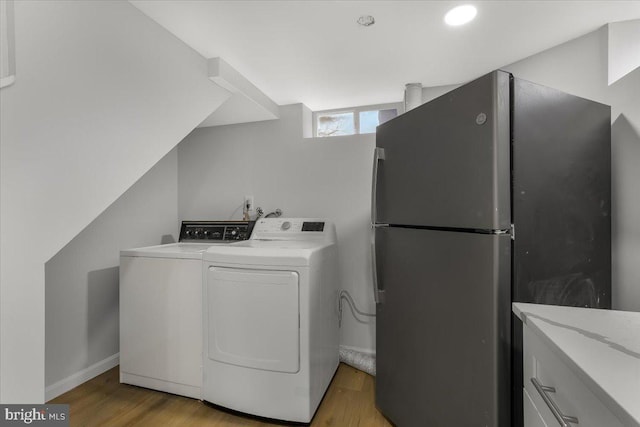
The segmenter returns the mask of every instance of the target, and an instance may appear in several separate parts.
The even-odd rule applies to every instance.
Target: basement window
[[[346,135],[351,135],[356,133],[355,120],[355,116],[354,112],[329,112],[329,113],[318,114],[316,121],[317,131],[317,136],[324,137]]]
[[[360,107],[341,110],[327,110],[314,113],[314,133],[316,137],[326,137],[348,135],[371,133],[375,133],[377,126],[397,116],[399,109],[397,104],[386,104],[384,105]]]

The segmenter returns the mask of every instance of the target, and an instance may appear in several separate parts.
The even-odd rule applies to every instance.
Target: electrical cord
[[[358,309],[352,297],[347,290],[341,290],[339,294],[339,302],[338,306],[339,316],[339,327],[341,327],[342,319],[342,300],[344,299],[347,303],[355,320],[361,323],[367,323],[369,322],[359,319],[356,313],[361,316],[370,317],[376,317],[376,313],[367,313],[362,311]]]
[[[229,220],[233,220],[235,216],[236,212],[244,208],[244,202],[243,202],[233,211],[229,217]]]

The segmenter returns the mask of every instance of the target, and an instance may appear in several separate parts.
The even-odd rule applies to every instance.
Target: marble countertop
[[[640,427],[640,312],[630,312],[520,303],[512,303],[513,311],[526,325],[543,339],[549,346],[602,402],[616,415],[625,426]]]

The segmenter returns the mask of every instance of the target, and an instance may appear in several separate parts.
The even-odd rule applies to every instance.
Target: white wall
[[[239,220],[244,195],[255,195],[255,205],[263,207],[266,213],[281,207],[287,217],[323,217],[335,221],[339,240],[341,286],[352,293],[360,309],[373,313],[375,308],[371,288],[371,269],[369,245],[371,172],[375,137],[371,134],[326,138],[303,138],[303,134],[309,131],[310,113],[306,107],[298,104],[281,107],[280,119],[276,121],[196,129],[178,146],[179,212],[180,219],[230,219],[232,214]],[[346,309],[342,330],[342,344],[367,349],[376,348],[373,324],[357,323]],[[305,126],[303,116],[308,122]]]
[[[613,23],[608,25],[608,83],[611,84],[640,66],[640,19]]]
[[[254,194],[257,205],[269,211],[278,207],[283,209],[286,216],[324,216],[336,220],[342,260],[341,271],[342,286],[354,294],[359,305],[368,312],[374,311],[371,289],[369,234],[369,203],[372,150],[376,142],[373,135],[312,139],[302,138],[301,121],[309,120],[309,110],[299,105],[281,107],[280,121],[195,130],[179,146],[179,215],[181,219],[206,218],[222,218],[239,217],[242,198],[245,194]],[[612,105],[613,135],[613,279],[614,307],[640,311],[640,264],[633,260],[640,259],[640,199],[638,192],[640,153],[638,134],[640,127],[640,70],[636,70],[611,86],[607,86],[607,36],[606,28],[505,67],[519,77]],[[342,344],[367,349],[375,349],[375,329],[373,323],[360,324],[347,314],[343,325]],[[428,101],[458,86],[423,88],[423,100]]]
[[[76,385],[72,378],[78,373],[119,353],[119,249],[154,245],[177,240],[179,228],[177,209],[177,149],[174,149],[45,264],[45,368],[47,399]]]
[[[460,84],[453,84],[455,85],[450,85],[430,87],[424,87],[422,90],[422,103],[426,103],[460,86]]]
[[[555,88],[576,95],[611,105],[612,109],[612,261],[613,273],[612,284],[613,308],[640,312],[640,216],[640,192],[637,187],[640,182],[640,99],[640,67],[636,69],[608,87],[608,28],[604,27],[599,30],[563,44],[503,68],[518,77]]]
[[[19,1],[15,3],[16,83],[0,90],[0,217],[0,400],[4,403],[42,402],[44,398],[44,295],[45,263],[117,198],[228,97],[228,93],[208,80],[205,60],[127,2],[121,1]]]

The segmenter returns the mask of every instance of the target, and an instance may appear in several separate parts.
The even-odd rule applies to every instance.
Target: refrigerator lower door
[[[376,329],[377,351],[376,404],[383,414],[398,426],[491,426],[506,427],[510,425],[510,241],[509,235],[484,234],[390,227],[376,229],[377,270],[379,285],[385,292],[385,301],[377,306],[377,324]]]

